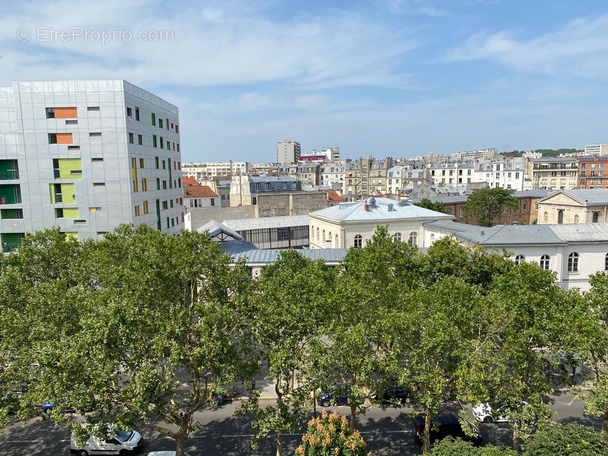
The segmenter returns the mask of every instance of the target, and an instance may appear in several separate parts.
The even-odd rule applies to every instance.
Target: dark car
[[[440,440],[448,436],[465,440],[477,445],[481,444],[481,435],[479,429],[473,424],[465,420],[465,424],[471,432],[465,433],[459,419],[456,415],[449,413],[445,413],[431,419],[433,426],[430,433],[431,444],[435,441]],[[425,424],[425,414],[418,414],[413,417],[414,430],[419,443],[423,443]],[[435,430],[435,423],[438,423],[439,428]]]
[[[384,405],[405,404],[409,401],[411,394],[409,390],[403,387],[399,386],[393,386],[381,390],[371,399],[375,404]]]
[[[318,395],[317,402],[319,406],[340,405],[348,405],[348,401],[350,397],[350,394],[342,394],[336,393],[332,391],[325,392],[321,391]]]

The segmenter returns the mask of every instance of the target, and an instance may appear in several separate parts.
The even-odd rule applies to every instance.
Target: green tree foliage
[[[325,374],[322,382],[326,388],[341,387],[342,392],[350,394],[349,400],[351,427],[354,431],[357,413],[364,410],[362,406],[370,395],[379,388],[387,372],[392,370],[392,353],[393,335],[389,330],[390,316],[399,306],[404,294],[416,287],[419,273],[419,254],[417,248],[408,243],[397,241],[390,235],[385,227],[378,227],[372,239],[361,249],[351,249],[338,270],[335,290],[328,313],[330,324],[326,339],[328,355],[321,361]]]
[[[252,425],[255,437],[265,436],[271,431],[276,431],[277,455],[281,454],[283,432],[296,432],[306,419],[317,384],[316,358],[323,355],[319,352],[320,340],[328,324],[327,295],[331,294],[333,286],[333,272],[321,262],[314,262],[305,258],[295,250],[289,250],[282,253],[278,261],[264,269],[260,279],[252,282],[250,297],[254,316],[255,332],[261,360],[268,369],[268,378],[272,379],[277,397],[276,404],[267,404],[260,406],[257,396],[242,404],[241,413],[250,412],[255,416]]]
[[[455,439],[451,437],[447,437],[434,444],[430,454],[432,456],[517,456],[519,453],[511,449],[507,449],[491,445],[480,447],[476,447],[470,442],[465,441],[461,439]]]
[[[552,425],[538,432],[534,437],[524,454],[527,456],[602,456],[608,454],[608,435],[600,433],[589,427],[577,424],[568,424],[563,426],[554,422]]]
[[[478,376],[486,378],[483,383],[475,382],[470,384],[485,387],[473,394],[482,403],[487,402],[495,408],[504,405],[509,406],[509,419],[513,428],[513,449],[520,450],[520,439],[527,440],[536,426],[541,425],[550,417],[549,405],[542,399],[553,392],[553,379],[550,374],[557,365],[557,353],[567,353],[577,335],[573,331],[572,319],[576,317],[578,301],[555,284],[554,272],[542,270],[537,264],[522,262],[506,273],[494,278],[482,324],[483,344],[478,349],[486,354],[481,358],[486,364],[475,367],[479,370]]]
[[[329,414],[324,409],[320,418],[314,418],[308,422],[308,427],[307,432],[302,439],[303,443],[296,449],[295,456],[328,456],[332,455],[355,456],[368,456],[370,454],[366,449],[366,445],[358,431],[351,431],[348,420],[344,416],[340,417],[336,412]]]
[[[586,337],[582,337],[580,348],[584,351],[583,358],[587,360],[592,368],[595,375],[591,389],[580,396],[586,401],[585,409],[587,413],[596,416],[601,416],[603,420],[602,432],[608,435],[608,369],[606,365],[606,359],[608,355],[608,274],[604,272],[598,272],[590,277],[591,290],[585,296],[585,302],[588,307],[581,312],[581,316],[587,319],[587,324],[579,331]]]
[[[480,189],[475,189],[469,196],[466,203],[463,206],[464,214],[474,218],[479,225],[487,227],[494,226],[494,223],[506,209],[511,209],[515,210],[519,208],[519,201],[512,194],[514,191],[502,188],[493,188],[488,187]]]
[[[414,203],[414,205],[428,209],[438,212],[444,213],[448,213],[444,208],[444,203],[439,201],[434,201],[434,202],[427,198],[425,198],[420,201],[416,203]]]
[[[53,230],[27,238],[1,279],[3,298],[15,304],[2,313],[3,353],[10,353],[12,369],[2,371],[12,380],[12,387],[22,384],[28,385],[21,400],[20,418],[28,419],[34,404],[55,401],[50,417],[59,423],[68,420],[60,411],[68,406],[87,412],[85,428],[75,427],[82,434],[93,432],[96,425],[111,422],[123,428],[135,425],[145,425],[174,439],[178,455],[182,456],[189,434],[198,427],[192,415],[203,407],[213,405],[213,391],[240,375],[250,375],[251,366],[246,347],[250,347],[245,289],[248,274],[241,264],[232,269],[229,259],[217,245],[199,233],[184,232],[181,237],[170,236],[143,226],[134,229],[125,225],[102,241],[79,244]]]
[[[556,150],[552,149],[539,149],[532,151],[541,153],[543,157],[552,157],[556,156],[574,154],[578,154],[584,151],[584,149],[570,148],[561,148]],[[519,157],[527,151],[514,150],[507,152],[501,152],[500,155],[507,156]]]

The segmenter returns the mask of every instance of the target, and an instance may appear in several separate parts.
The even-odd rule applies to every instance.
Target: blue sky
[[[410,157],[434,152],[444,154],[493,146],[502,150],[571,147],[608,141],[608,3],[604,0],[438,0],[288,1],[270,0],[176,1],[108,0],[102,1],[49,0],[5,3],[0,20],[0,86],[16,80],[122,78],[166,99],[180,108],[182,161],[234,161],[271,162],[276,160],[276,142],[286,139],[300,141],[303,151],[340,146],[343,158],[374,157]],[[65,34],[51,38],[51,29]],[[102,43],[104,32],[110,41]]]

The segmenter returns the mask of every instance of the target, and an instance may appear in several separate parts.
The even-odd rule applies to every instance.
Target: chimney
[[[366,202],[364,205],[364,209],[366,212],[369,211],[369,206]]]

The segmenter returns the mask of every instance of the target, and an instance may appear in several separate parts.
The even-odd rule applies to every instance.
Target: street
[[[252,449],[249,431],[249,421],[247,417],[235,417],[234,413],[238,406],[238,401],[217,408],[200,412],[197,417],[203,428],[190,438],[187,448],[191,456],[214,455],[219,454],[223,456],[262,455],[274,454],[275,450],[274,440],[270,437],[259,441],[257,449]],[[357,420],[357,426],[373,455],[389,456],[394,455],[421,455],[421,449],[415,440],[409,413],[413,410],[408,407],[399,409],[370,407],[365,415],[360,415]],[[66,426],[56,426],[46,419],[36,418],[23,427],[20,423],[14,423],[7,428],[5,434],[0,437],[0,456],[11,456],[27,454],[33,456],[69,455],[70,429]],[[583,416],[584,404],[573,397],[572,393],[559,393],[550,397],[553,411],[556,415],[554,419],[562,423],[576,422],[594,427],[599,430],[601,423],[600,418]],[[511,442],[510,426],[506,424],[490,424],[482,425],[477,423],[480,428],[484,442],[508,446]],[[155,450],[175,450],[173,441],[155,432],[142,428],[138,428],[146,440],[142,454]],[[302,432],[284,435],[284,455],[290,455],[300,443]],[[341,414],[349,414],[349,407],[342,406],[331,408]],[[451,410],[458,411],[456,405]]]

